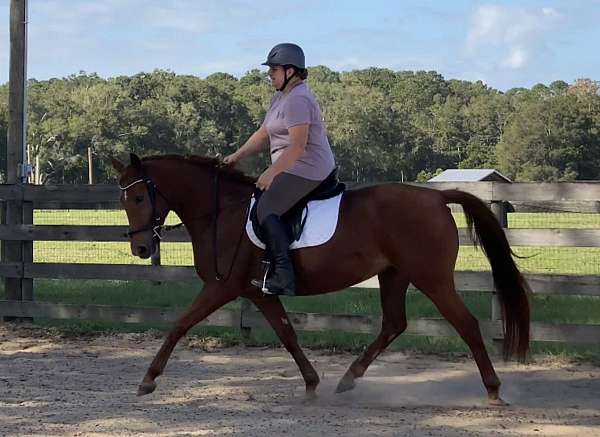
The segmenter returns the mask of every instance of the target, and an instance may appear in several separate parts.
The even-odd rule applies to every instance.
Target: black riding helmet
[[[272,66],[281,65],[291,65],[301,69],[305,69],[305,56],[302,49],[298,45],[291,43],[281,43],[273,47],[269,53],[266,60],[262,65]]]
[[[296,75],[298,69],[303,70],[305,69],[305,58],[304,53],[301,47],[292,43],[280,43],[273,47],[269,53],[266,60],[262,65],[271,66],[283,66],[285,69],[291,66],[295,67],[295,72],[290,77],[286,77],[283,86],[277,91],[283,91],[291,78]]]

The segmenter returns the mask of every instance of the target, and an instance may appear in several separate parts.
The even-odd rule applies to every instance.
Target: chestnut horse
[[[529,348],[529,319],[528,286],[514,262],[505,234],[489,208],[478,197],[456,190],[442,191],[396,183],[387,183],[344,192],[341,204],[337,229],[331,240],[322,245],[292,251],[299,295],[313,295],[341,290],[378,275],[383,318],[381,332],[369,347],[351,365],[338,384],[337,392],[353,389],[356,378],[362,377],[370,364],[407,326],[405,303],[407,289],[410,282],[434,302],[442,315],[455,329],[469,347],[479,370],[491,404],[504,404],[499,394],[500,383],[484,345],[477,320],[466,307],[455,290],[454,271],[459,245],[457,228],[447,204],[454,203],[462,205],[474,243],[481,245],[490,262],[496,289],[502,306],[505,358],[515,355],[523,361]],[[204,283],[204,289],[175,323],[147,371],[139,388],[138,395],[152,393],[156,387],[155,379],[162,374],[176,343],[188,330],[225,304],[240,296],[250,299],[263,314],[296,362],[305,381],[307,395],[314,395],[320,378],[299,346],[296,335],[278,296],[266,295],[249,283],[251,279],[259,276],[262,251],[251,243],[245,232],[245,223],[255,180],[231,168],[222,167],[217,159],[204,157],[154,156],[141,159],[132,153],[129,166],[113,159],[113,165],[120,175],[121,201],[129,221],[132,254],[142,258],[150,257],[155,247],[156,236],[169,211],[175,211],[192,237],[195,270]]]

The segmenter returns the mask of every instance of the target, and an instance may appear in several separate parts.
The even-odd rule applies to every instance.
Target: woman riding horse
[[[272,163],[259,177],[256,186],[264,192],[258,201],[257,214],[267,248],[274,261],[274,272],[266,281],[255,279],[250,282],[270,294],[296,295],[294,270],[288,251],[291,241],[281,217],[300,200],[316,188],[335,169],[335,162],[327,136],[322,113],[314,95],[304,82],[307,76],[304,53],[298,45],[283,42],[273,47],[263,65],[269,66],[268,72],[272,85],[277,91],[266,114],[263,124],[237,151],[224,159],[225,164],[234,164],[242,158],[259,152],[269,143]]]
[[[447,204],[456,203],[462,205],[473,240],[480,244],[490,262],[494,283],[502,308],[505,358],[514,355],[524,361],[529,347],[529,307],[527,295],[528,286],[512,258],[511,250],[503,230],[486,204],[473,195],[456,190],[441,191],[403,184],[388,183],[347,191],[341,202],[337,227],[333,237],[323,245],[294,250],[292,256],[296,270],[296,292],[300,295],[313,295],[341,290],[374,276],[379,280],[382,311],[381,331],[377,337],[351,365],[338,384],[338,391],[350,390],[377,357],[407,326],[405,299],[410,282],[433,301],[441,313],[467,344],[478,367],[491,404],[502,404],[499,394],[500,381],[487,354],[478,323],[455,290],[454,272],[459,246],[457,227]],[[300,348],[294,329],[278,296],[264,294],[249,281],[259,274],[256,261],[262,253],[245,234],[248,206],[257,181],[229,168],[222,168],[217,160],[202,157],[162,156],[140,159],[133,154],[129,166],[113,159],[122,192],[121,201],[129,221],[132,254],[148,259],[156,245],[157,235],[169,211],[174,211],[184,223],[192,241],[195,268],[204,285],[203,290],[175,323],[146,373],[138,391],[139,395],[151,393],[156,387],[156,378],[161,375],[177,342],[192,327],[226,304],[241,296],[250,299],[263,314],[298,365],[305,382],[307,394],[314,395],[320,377]]]

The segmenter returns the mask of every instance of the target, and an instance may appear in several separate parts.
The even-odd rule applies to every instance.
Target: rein
[[[213,186],[214,200],[213,207],[213,232],[212,236],[213,256],[213,265],[215,273],[215,280],[220,281],[224,278],[219,271],[218,266],[217,246],[218,222],[219,214],[221,210],[220,205],[220,192],[219,165],[214,166]],[[245,228],[243,221],[242,228],[235,249],[233,257],[226,276],[225,281],[229,279],[236,259],[239,251]],[[245,199],[243,202],[248,203],[244,214],[245,219],[248,217],[250,201]],[[232,204],[242,203],[242,201]]]
[[[159,190],[150,177],[146,176],[135,181],[124,187],[119,187],[127,196],[126,190],[139,183],[146,183],[152,208],[152,216],[151,223],[141,228],[126,233],[130,238],[135,234],[147,231],[152,231],[153,237],[153,241],[158,241],[162,240],[161,231],[170,231],[185,225],[181,222],[175,225],[160,225],[161,219],[156,210],[156,195],[159,194],[167,201],[166,197]],[[216,280],[221,281],[223,277],[218,268],[218,246],[217,239],[219,214],[221,210],[220,205],[220,193],[219,166],[214,166],[215,172],[213,178],[213,210],[196,218],[203,218],[208,215],[212,215],[212,230],[213,266]],[[232,272],[235,261],[236,260],[244,233],[245,226],[242,223],[242,230],[238,239],[232,260],[224,280],[228,280]],[[244,217],[248,216],[250,202],[248,198],[242,201],[227,205],[227,207],[234,206],[243,202],[247,203],[246,211]]]

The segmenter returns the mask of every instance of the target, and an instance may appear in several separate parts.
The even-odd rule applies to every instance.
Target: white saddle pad
[[[303,219],[306,215],[306,221],[299,240],[294,242],[290,245],[290,249],[297,249],[306,247],[317,246],[325,243],[332,237],[336,230],[339,214],[340,201],[343,193],[332,198],[308,202],[307,207],[304,212]],[[260,248],[265,249],[265,244],[259,240],[254,231],[249,216],[246,225],[246,232],[249,238],[254,244]],[[255,201],[254,197],[251,197],[250,210],[251,210]]]

